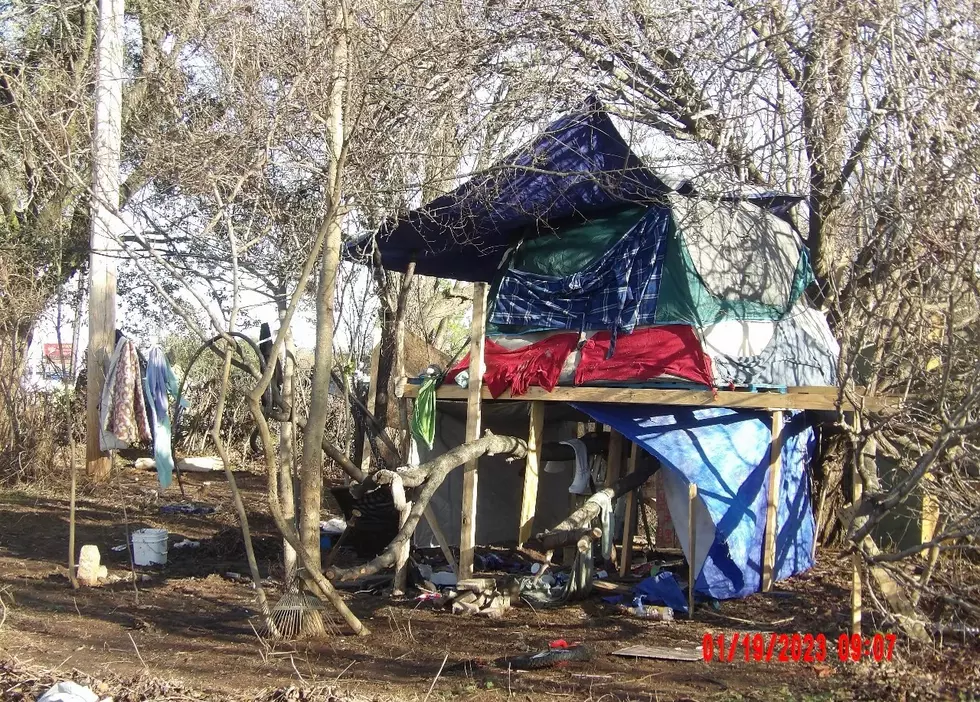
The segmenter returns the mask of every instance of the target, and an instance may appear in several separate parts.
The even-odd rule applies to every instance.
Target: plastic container
[[[133,558],[134,564],[139,566],[162,565],[167,563],[168,537],[168,531],[164,529],[141,529],[132,532]]]

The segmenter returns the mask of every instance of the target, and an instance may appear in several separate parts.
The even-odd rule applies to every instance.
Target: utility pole
[[[124,0],[99,0],[97,73],[95,97],[96,109],[92,148],[93,165],[92,178],[89,284],[89,334],[87,366],[87,473],[93,480],[105,480],[110,474],[111,456],[100,449],[99,407],[108,363],[115,341],[116,283],[116,262],[109,252],[113,246],[112,231],[120,226],[118,216],[122,114],[123,56],[122,34],[124,13]]]

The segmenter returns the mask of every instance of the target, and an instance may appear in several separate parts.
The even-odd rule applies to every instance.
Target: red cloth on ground
[[[614,352],[611,358],[606,358],[610,346],[611,334],[607,332],[598,332],[585,342],[575,376],[575,385],[585,385],[595,381],[618,381],[625,382],[649,380],[666,374],[713,386],[711,363],[692,327],[685,325],[665,325],[634,330],[632,334],[621,334],[617,336]]]
[[[485,342],[484,361],[486,366],[483,381],[495,399],[510,387],[513,396],[523,395],[531,385],[537,385],[550,392],[557,385],[562,368],[568,356],[577,346],[578,335],[574,333],[562,333],[547,338],[522,348],[510,350],[487,338]],[[459,373],[469,367],[469,355],[447,372],[446,381],[451,383]]]

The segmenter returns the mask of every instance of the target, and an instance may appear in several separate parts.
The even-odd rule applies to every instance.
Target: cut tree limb
[[[488,434],[474,442],[458,447],[427,463],[399,474],[405,487],[422,485],[414,500],[408,516],[395,538],[384,551],[368,563],[352,568],[331,568],[326,571],[327,578],[343,580],[375,574],[396,564],[396,556],[409,540],[431,499],[448,474],[456,468],[485,454],[509,454],[516,458],[523,458],[526,454],[527,446],[525,441],[517,438]],[[369,482],[381,484],[397,475],[391,471],[378,471],[370,476]],[[410,482],[409,474],[414,482]]]
[[[635,471],[618,480],[613,486],[605,488],[587,499],[585,503],[554,528],[537,534],[533,539],[528,542],[527,546],[534,550],[547,551],[552,549],[545,543],[551,543],[551,535],[556,534],[566,534],[588,528],[599,515],[601,510],[600,504],[601,496],[604,495],[613,500],[643,485],[659,468],[659,463],[643,462],[638,465]]]

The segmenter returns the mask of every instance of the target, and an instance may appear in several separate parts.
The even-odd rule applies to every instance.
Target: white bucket
[[[168,531],[164,529],[140,529],[132,533],[133,556],[134,564],[139,566],[160,565],[166,564],[168,547]]]

